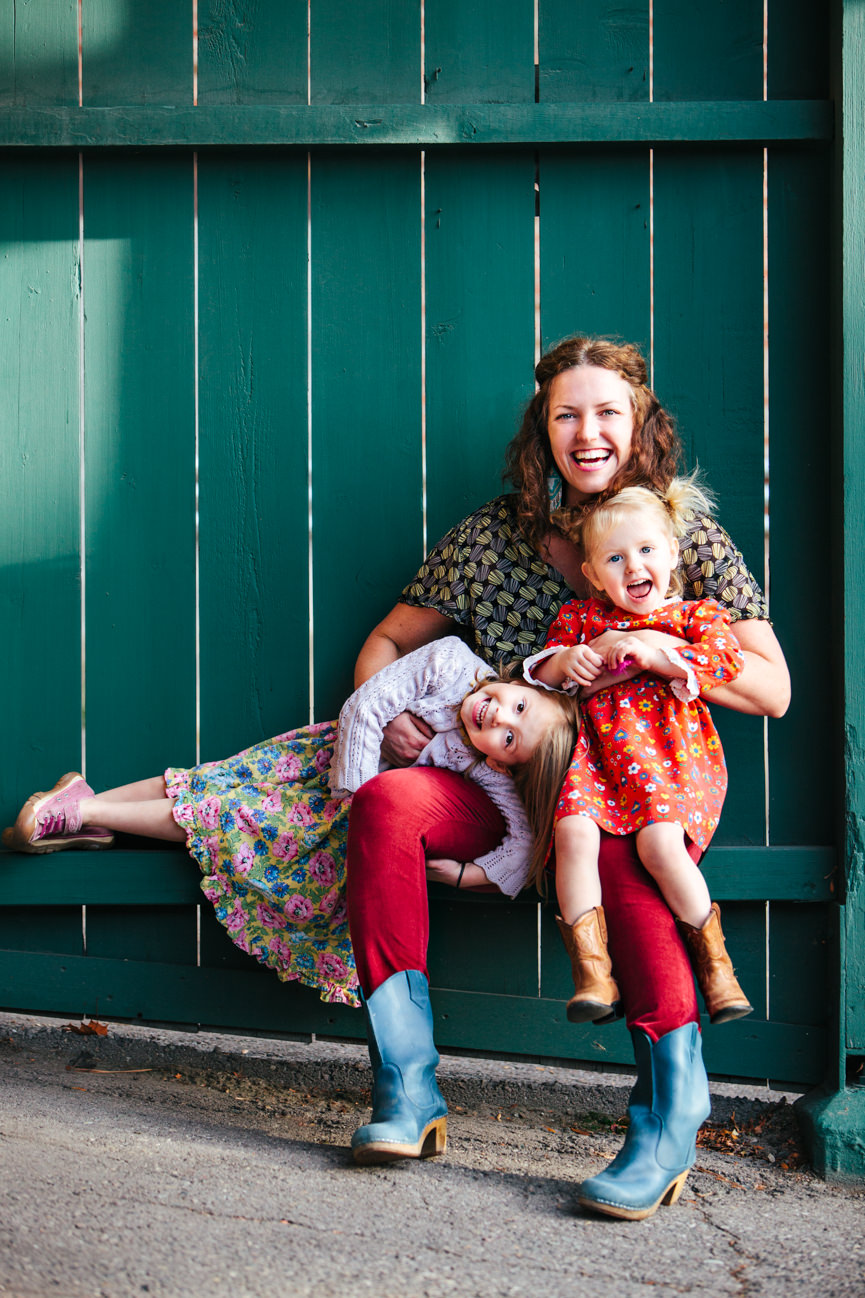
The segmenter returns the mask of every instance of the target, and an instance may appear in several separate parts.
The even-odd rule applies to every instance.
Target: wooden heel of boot
[[[447,1141],[447,1129],[446,1118],[442,1117],[434,1122],[427,1130],[422,1139],[420,1157],[424,1158],[442,1154],[446,1151]]]

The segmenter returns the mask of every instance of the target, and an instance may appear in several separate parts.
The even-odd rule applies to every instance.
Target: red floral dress
[[[649,824],[666,821],[679,824],[694,843],[705,850],[717,826],[727,786],[726,765],[718,735],[702,696],[719,684],[733,680],[745,665],[736,639],[730,630],[730,615],[713,600],[671,601],[650,615],[636,616],[595,599],[564,604],[547,638],[547,648],[587,643],[608,629],[630,632],[651,628],[690,642],[670,654],[689,670],[688,678],[665,679],[647,672],[595,694],[583,706],[584,723],[556,809],[556,819],[571,815],[589,816],[603,829],[619,836],[634,832]]]

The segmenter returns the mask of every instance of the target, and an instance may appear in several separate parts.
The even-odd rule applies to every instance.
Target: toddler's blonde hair
[[[663,532],[671,539],[680,540],[686,533],[688,524],[696,514],[710,514],[714,507],[714,501],[699,479],[698,470],[689,475],[673,478],[666,488],[655,490],[641,486],[630,486],[590,507],[567,531],[569,539],[582,547],[585,561],[591,565],[593,554],[610,531],[626,514],[644,512],[651,514]],[[672,574],[669,594],[681,595],[683,590],[681,570],[678,565]]]

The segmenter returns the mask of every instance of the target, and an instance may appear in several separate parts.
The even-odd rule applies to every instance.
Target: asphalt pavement
[[[0,1295],[22,1298],[126,1298],[146,1294],[166,1298],[298,1298],[372,1294],[379,1298],[529,1298],[588,1293],[594,1298],[638,1298],[664,1294],[859,1297],[865,1296],[865,1189],[826,1186],[802,1163],[790,1095],[735,1084],[713,1085],[713,1113],[680,1202],[639,1224],[586,1215],[576,1206],[576,1186],[606,1163],[619,1146],[631,1077],[510,1061],[445,1056],[438,1074],[450,1108],[447,1153],[441,1158],[377,1168],[356,1168],[347,1153],[351,1131],[368,1115],[370,1077],[365,1049],[354,1044],[230,1037],[108,1023],[106,1034],[82,1033],[58,1020],[0,1014]]]

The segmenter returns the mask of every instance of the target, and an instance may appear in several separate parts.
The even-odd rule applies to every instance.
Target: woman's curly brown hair
[[[613,495],[626,486],[640,484],[663,490],[676,475],[681,457],[681,445],[672,420],[648,385],[647,369],[643,356],[635,345],[612,340],[576,335],[563,340],[542,357],[534,371],[538,387],[525,412],[520,430],[507,448],[505,476],[510,479],[519,494],[518,511],[519,527],[528,542],[537,548],[551,527],[547,482],[553,463],[547,429],[550,391],[553,379],[559,374],[579,366],[595,366],[613,371],[630,386],[634,413],[634,427],[631,457],[601,496]]]

